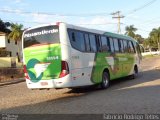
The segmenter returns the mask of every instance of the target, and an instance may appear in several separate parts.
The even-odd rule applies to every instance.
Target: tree
[[[149,49],[149,40],[150,39],[146,38],[143,43],[143,47],[146,49]]]
[[[143,46],[145,49],[150,51],[152,48],[155,48],[154,43],[150,37],[149,37],[145,39],[143,43]]]
[[[9,33],[11,32],[9,28],[7,27],[10,27],[11,24],[8,22],[3,22],[0,18],[0,31],[6,33],[10,34]]]
[[[135,34],[134,39],[135,39],[140,43],[138,44],[143,44],[144,40],[144,39],[141,35],[137,34]]]
[[[155,29],[157,28],[152,29],[152,30],[149,35],[150,38],[153,43],[154,43],[154,47],[159,49],[160,51],[160,26],[159,28]]]
[[[20,60],[20,55],[19,57],[20,51],[20,47],[19,49],[20,45],[20,42],[22,37],[23,29],[22,31],[23,25],[21,24],[14,23],[16,24],[12,23],[11,26],[11,32],[8,37],[10,39],[15,41],[16,43],[17,41],[18,47],[18,56],[17,54],[19,62]]]
[[[135,33],[137,30],[138,29],[133,26],[135,25],[129,25],[131,26],[126,26],[125,30],[126,30],[125,36],[126,35],[127,35],[134,38],[135,37]]]

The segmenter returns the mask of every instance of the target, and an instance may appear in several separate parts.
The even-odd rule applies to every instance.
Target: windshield
[[[44,26],[46,27],[42,27],[30,30],[25,32],[23,37],[24,41],[24,48],[28,47],[33,46],[44,44],[52,44],[61,42],[59,40],[59,30],[58,26]]]

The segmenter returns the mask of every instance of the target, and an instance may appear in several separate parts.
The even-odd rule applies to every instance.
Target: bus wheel
[[[138,67],[136,65],[134,68],[133,74],[131,76],[132,79],[134,79],[138,77]]]
[[[109,86],[109,76],[108,72],[104,71],[102,77],[101,88],[104,89],[108,88]]]

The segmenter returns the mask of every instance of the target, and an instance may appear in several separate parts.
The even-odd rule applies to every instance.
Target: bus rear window
[[[24,43],[22,44],[24,44],[24,48],[36,45],[47,44],[49,44],[60,43],[59,36],[59,30],[58,26],[44,26],[46,27],[42,27],[30,30],[25,32],[23,36]]]

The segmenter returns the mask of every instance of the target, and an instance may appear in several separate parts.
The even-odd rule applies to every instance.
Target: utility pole
[[[124,18],[125,16],[119,14],[122,12],[118,11],[113,13],[112,14],[110,14],[114,16],[111,18],[116,19],[118,19],[118,33],[121,33],[121,28],[120,27],[121,21],[120,23],[121,18]]]

